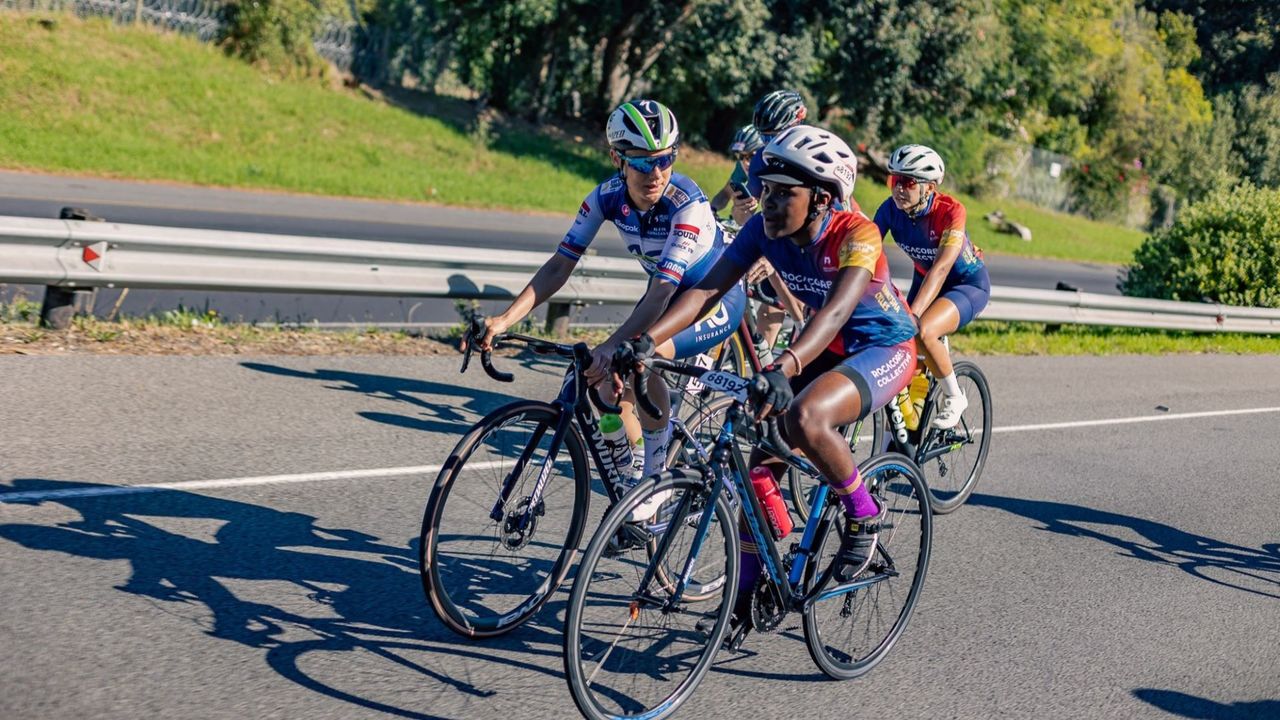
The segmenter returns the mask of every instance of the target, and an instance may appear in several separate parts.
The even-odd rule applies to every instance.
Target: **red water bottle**
[[[749,476],[755,493],[761,504],[776,539],[784,538],[792,531],[793,525],[786,504],[781,495],[779,485],[767,467],[757,466],[750,470]]]

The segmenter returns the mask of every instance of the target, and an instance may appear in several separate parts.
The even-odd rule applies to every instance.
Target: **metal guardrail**
[[[0,282],[44,285],[65,290],[107,287],[376,295],[473,299],[513,298],[548,257],[545,253],[160,227],[110,223],[0,216]],[[996,286],[982,319],[1206,331],[1280,334],[1280,310],[1121,297],[1071,291],[1041,290]],[[648,277],[633,259],[586,256],[554,300],[558,303],[633,303],[643,294]]]

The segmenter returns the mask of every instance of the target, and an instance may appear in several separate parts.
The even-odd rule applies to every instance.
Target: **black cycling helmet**
[[[745,125],[737,131],[733,139],[730,147],[730,151],[735,154],[748,153],[753,153],[765,146],[765,142],[753,125]]]
[[[753,124],[758,132],[767,135],[775,135],[804,121],[807,116],[807,109],[800,94],[792,90],[778,90],[767,94],[756,104],[753,115]]]

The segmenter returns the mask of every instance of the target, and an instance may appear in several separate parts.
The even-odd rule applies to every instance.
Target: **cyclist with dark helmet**
[[[518,322],[562,288],[605,220],[614,223],[629,253],[636,258],[651,278],[645,293],[626,320],[605,341],[593,349],[593,362],[586,375],[594,383],[605,378],[617,343],[646,331],[675,298],[698,283],[722,254],[726,243],[705,195],[691,179],[673,171],[681,138],[674,113],[657,101],[641,99],[625,102],[611,113],[606,129],[610,158],[618,173],[590,191],[556,253],[542,266],[506,310],[487,319],[487,331],[479,346],[487,349],[495,336]],[[723,302],[693,319],[679,332],[670,334],[657,350],[663,357],[690,358],[720,345],[738,326],[747,301],[743,290],[739,288],[723,295]],[[668,422],[639,413],[644,432],[645,475],[664,469],[670,433]],[[658,377],[650,393],[667,416],[669,396]],[[639,514],[654,511],[663,499],[657,498]]]
[[[990,298],[991,287],[986,265],[966,232],[966,210],[958,200],[936,190],[946,174],[943,159],[936,151],[923,145],[911,144],[896,149],[889,158],[891,196],[876,211],[875,222],[885,237],[890,235],[913,261],[914,269],[908,301],[919,325],[919,340],[926,362],[943,387],[942,405],[933,423],[938,428],[951,428],[957,424],[968,403],[959,386],[943,337],[965,326],[984,310]]]
[[[712,211],[718,214],[729,204],[735,193],[733,189],[735,185],[746,186],[748,179],[747,168],[755,154],[765,146],[765,142],[753,125],[744,125],[736,132],[730,146],[730,152],[735,161],[730,175],[725,185],[711,200]]]
[[[807,118],[808,112],[802,96],[794,90],[777,90],[767,94],[758,101],[753,111],[753,125],[765,144],[783,131],[801,123]],[[740,225],[744,225],[749,217],[756,212],[763,187],[758,175],[764,165],[763,146],[753,154],[747,168],[748,179],[746,183],[748,198],[735,198],[732,217]]]
[[[834,210],[836,198],[850,196],[856,177],[856,160],[847,144],[830,132],[802,124],[780,133],[764,150],[762,214],[752,218],[698,286],[684,293],[631,347],[641,356],[718,302],[760,256],[768,258],[791,291],[815,314],[777,361],[760,373],[768,392],[756,399],[758,416],[781,415],[788,440],[814,463],[841,501],[846,517],[836,572],[843,583],[865,571],[878,537],[874,521],[882,510],[863,485],[846,439],[837,429],[865,417],[888,402],[907,385],[916,367],[915,325],[901,295],[891,281],[878,227],[860,211]],[[744,545],[736,626],[745,629],[746,607],[760,568],[754,549]],[[752,465],[769,462],[758,449],[752,454]],[[771,464],[776,478],[782,466]]]

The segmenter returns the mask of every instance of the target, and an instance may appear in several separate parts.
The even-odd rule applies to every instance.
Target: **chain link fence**
[[[193,36],[204,42],[211,42],[217,39],[224,23],[224,3],[217,0],[0,0],[0,10],[71,12],[80,17],[105,17],[122,24],[142,23]],[[370,45],[363,28],[356,23],[337,18],[328,18],[314,39],[317,52],[343,72],[360,71],[365,65],[376,71],[376,63],[364,58]]]
[[[1033,147],[1029,147],[1020,151],[1010,176],[1009,195],[1028,201],[1040,207],[1065,212],[1074,211],[1067,171],[1074,163],[1070,157]]]

